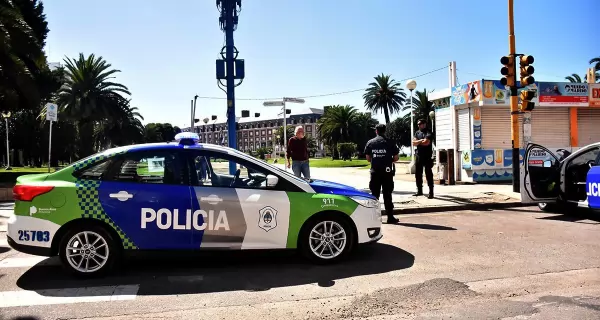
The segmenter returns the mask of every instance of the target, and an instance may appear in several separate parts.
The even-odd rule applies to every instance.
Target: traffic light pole
[[[520,167],[519,142],[518,109],[518,95],[516,83],[516,50],[514,30],[513,0],[508,0],[508,11],[509,33],[509,53],[514,59],[515,72],[513,73],[514,85],[510,87],[510,99],[511,121],[512,168],[513,186],[513,192],[520,192]]]

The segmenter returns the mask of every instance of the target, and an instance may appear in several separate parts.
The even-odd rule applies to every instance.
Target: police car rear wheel
[[[329,216],[314,221],[309,224],[302,236],[302,244],[301,249],[306,257],[315,262],[322,263],[332,263],[344,258],[353,246],[354,238],[352,232],[352,228],[343,220],[333,216]]]
[[[117,249],[114,244],[115,242],[109,233],[99,226],[83,227],[79,226],[72,229],[63,238],[60,245],[60,256],[64,267],[77,276],[86,277],[91,277],[103,274],[112,268],[115,262],[117,254]]]

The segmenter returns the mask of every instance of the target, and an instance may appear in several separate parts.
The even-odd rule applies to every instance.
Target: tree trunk
[[[94,153],[94,149],[93,132],[94,129],[93,122],[85,122],[81,121],[77,124],[79,136],[79,151],[78,158],[81,159],[91,155]]]
[[[388,124],[389,126],[390,120],[389,112],[387,107],[384,108],[384,114],[386,123],[386,127]]]

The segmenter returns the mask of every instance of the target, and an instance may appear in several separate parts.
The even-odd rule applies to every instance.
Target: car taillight
[[[32,201],[36,197],[51,191],[55,187],[49,186],[42,186],[20,185],[16,185],[13,189],[13,196],[15,200],[22,201]]]

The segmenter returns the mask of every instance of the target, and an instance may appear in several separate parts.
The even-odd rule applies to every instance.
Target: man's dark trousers
[[[433,164],[433,159],[431,159],[431,156],[419,156],[417,153],[415,161],[416,171],[415,175],[418,194],[422,194],[423,186],[423,180],[422,178],[423,174],[423,170],[425,170],[425,174],[430,194],[433,194],[433,189],[434,185],[433,180],[433,174],[432,170]]]
[[[389,173],[381,172],[371,172],[369,187],[372,195],[379,199],[381,193],[383,193],[383,197],[386,214],[388,218],[393,217],[393,210],[392,193],[394,189],[394,184],[393,175]]]

